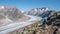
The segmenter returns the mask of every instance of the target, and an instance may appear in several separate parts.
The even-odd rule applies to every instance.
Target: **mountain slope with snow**
[[[5,24],[12,23],[10,22],[22,21],[26,20],[27,17],[22,13],[21,12],[20,10],[13,6],[0,6],[0,26],[1,26]]]
[[[50,13],[54,11],[55,10],[51,10],[53,9],[42,7],[44,8],[34,8],[31,10],[24,12],[25,14],[32,15],[36,16],[45,17],[49,16]]]

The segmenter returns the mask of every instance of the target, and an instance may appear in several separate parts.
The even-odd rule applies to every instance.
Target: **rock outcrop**
[[[54,14],[50,16],[47,18],[47,25],[51,25],[52,23],[52,25],[60,27],[60,12],[54,12],[56,13],[52,13]]]

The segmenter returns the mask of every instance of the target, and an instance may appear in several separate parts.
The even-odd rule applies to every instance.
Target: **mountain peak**
[[[51,8],[47,8],[44,7],[40,8],[33,8],[32,10],[25,12],[25,14],[37,16],[45,16],[43,17],[48,16],[49,16],[49,15],[53,10]]]
[[[1,8],[4,8],[4,6],[1,6]]]
[[[0,9],[7,8],[17,8],[14,6],[0,6]]]
[[[15,7],[13,6],[0,6],[0,14],[1,14],[8,17],[9,19],[13,20],[17,20],[22,17],[24,16],[22,12],[21,14],[21,11]]]
[[[43,7],[41,8],[35,8],[31,9],[37,11],[38,10],[42,11],[53,10],[50,8]]]
[[[4,7],[5,6],[0,6],[0,9],[3,9]]]

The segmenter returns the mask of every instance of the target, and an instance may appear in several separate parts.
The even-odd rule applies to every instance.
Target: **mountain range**
[[[36,16],[41,17],[47,17],[53,14],[54,13],[56,12],[53,10],[54,9],[44,7],[42,8],[34,8],[28,11],[26,11],[23,13],[18,9],[16,7],[12,6],[0,6],[0,25],[2,25],[12,23],[18,21],[16,22],[25,21],[27,18],[28,20],[28,17],[24,15],[24,14]]]
[[[41,17],[48,17],[52,12],[53,14],[54,10],[50,8],[46,8],[44,7],[42,8],[34,8],[28,11],[26,11],[23,13],[30,15]]]

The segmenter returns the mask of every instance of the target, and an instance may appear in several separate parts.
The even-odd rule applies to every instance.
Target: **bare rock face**
[[[52,9],[43,7],[44,8],[35,8],[31,10],[24,12],[25,14],[32,15],[36,16],[45,17],[49,16],[50,13],[54,11]]]
[[[1,25],[4,24],[12,22],[18,21],[23,18],[25,18],[25,15],[22,13],[20,13],[22,12],[15,7],[13,6],[0,6],[0,23]]]

